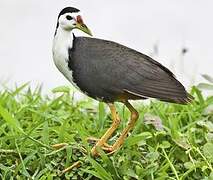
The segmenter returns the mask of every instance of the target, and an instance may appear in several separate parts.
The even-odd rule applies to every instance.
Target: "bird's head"
[[[92,34],[89,28],[85,25],[83,20],[80,14],[78,13],[81,11],[73,7],[65,7],[59,14],[57,23],[56,32],[59,27],[66,31],[72,31],[74,29],[78,29],[91,36],[92,36]]]

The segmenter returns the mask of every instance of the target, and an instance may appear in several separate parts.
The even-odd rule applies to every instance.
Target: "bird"
[[[166,102],[181,104],[188,104],[194,99],[186,90],[184,86],[178,81],[173,73],[167,68],[147,55],[115,42],[107,40],[90,37],[92,35],[91,31],[84,22],[79,9],[72,7],[66,7],[60,11],[57,19],[57,23],[52,46],[53,61],[58,69],[72,84],[75,87],[80,91],[90,97],[99,101],[105,102],[109,107],[112,118],[112,124],[102,137],[98,140],[91,150],[91,154],[94,156],[98,156],[98,148],[107,149],[108,152],[114,152],[120,149],[128,134],[133,128],[140,115],[129,101],[153,98]],[[107,142],[119,126],[121,120],[116,110],[115,102],[121,102],[127,107],[130,112],[130,119],[127,125],[123,130],[118,138],[112,146],[108,145]],[[77,29],[88,35],[84,36],[75,36],[73,30]]]

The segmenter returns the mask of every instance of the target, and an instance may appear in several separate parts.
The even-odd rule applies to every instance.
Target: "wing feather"
[[[156,98],[163,101],[179,103],[184,104],[190,101],[193,98],[186,91],[183,85],[177,80],[172,72],[158,62],[152,59],[152,58],[134,50],[114,42],[99,39],[82,37],[78,37],[75,41],[76,47],[75,52],[79,49],[78,56],[78,61],[84,61],[84,69],[83,67],[84,79],[86,75],[87,82],[92,80],[96,82],[99,82],[96,88],[102,89],[110,94],[117,94],[121,93],[125,91],[129,93],[136,94],[139,96],[144,97]]]

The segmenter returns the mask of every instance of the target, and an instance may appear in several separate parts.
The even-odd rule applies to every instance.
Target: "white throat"
[[[54,37],[52,50],[53,54],[53,59],[55,64],[58,69],[69,81],[73,83],[72,73],[68,66],[69,57],[69,53],[68,51],[73,45],[73,35],[71,31],[67,31],[63,29],[59,26],[56,33],[55,37]]]
[[[53,41],[53,49],[52,47],[54,61],[58,59],[57,57],[55,60],[55,55],[63,56],[63,58],[67,61],[69,57],[68,56],[68,49],[71,48],[72,48],[73,44],[73,36],[71,31],[67,31],[63,29],[59,26],[57,30],[56,34]]]

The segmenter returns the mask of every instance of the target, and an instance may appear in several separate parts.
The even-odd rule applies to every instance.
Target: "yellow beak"
[[[76,28],[91,36],[92,36],[92,34],[89,28],[84,24],[76,23],[75,28]]]

